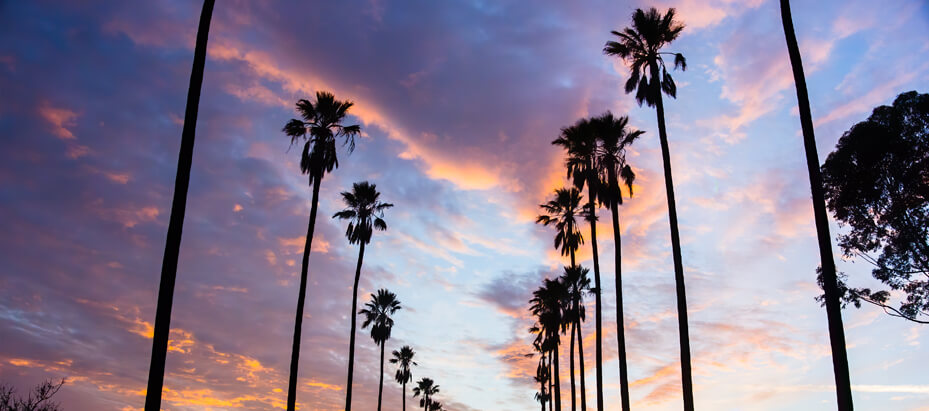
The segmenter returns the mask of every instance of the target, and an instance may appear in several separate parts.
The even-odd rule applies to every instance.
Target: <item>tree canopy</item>
[[[899,95],[891,106],[878,106],[868,119],[856,124],[843,135],[822,166],[822,171],[827,205],[841,225],[850,228],[837,239],[846,257],[859,257],[873,265],[872,275],[893,290],[903,291],[904,297],[897,308],[888,306],[889,293],[843,287],[846,301],[855,303],[858,298],[883,306],[893,314],[912,320],[929,316],[929,95],[910,91]]]

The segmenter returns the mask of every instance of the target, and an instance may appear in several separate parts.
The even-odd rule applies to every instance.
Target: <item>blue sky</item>
[[[576,119],[612,110],[646,133],[630,150],[629,161],[638,175],[634,196],[621,208],[627,341],[632,399],[636,409],[679,409],[681,404],[672,264],[655,113],[621,91],[628,71],[621,62],[600,53],[611,29],[625,28],[635,7],[675,7],[688,28],[670,48],[688,57],[688,71],[675,73],[679,98],[666,103],[687,286],[696,402],[701,410],[830,409],[834,401],[825,314],[815,301],[817,254],[795,97],[776,1],[557,2],[421,2],[402,4],[376,0],[317,4],[222,0],[213,18],[175,301],[164,405],[171,410],[267,409],[284,405],[299,268],[311,192],[280,127],[294,115],[293,103],[324,89],[355,102],[350,119],[365,130],[355,153],[340,152],[340,168],[324,179],[311,263],[298,399],[303,410],[339,409],[343,404],[352,278],[357,251],[344,237],[343,223],[327,218],[342,208],[339,193],[361,179],[372,181],[395,207],[387,212],[388,232],[377,232],[366,252],[359,300],[379,288],[392,289],[403,303],[388,350],[408,343],[418,352],[414,378],[431,377],[443,388],[438,399],[455,410],[522,410],[535,408],[526,306],[532,290],[565,263],[551,246],[552,231],[534,224],[537,206],[563,182],[562,152],[548,143]],[[59,397],[69,410],[138,410],[143,401],[164,237],[167,225],[199,4],[187,1],[62,3],[37,1],[0,3],[0,216],[7,228],[0,240],[0,379],[23,389],[45,377],[69,378]],[[929,90],[929,7],[920,1],[890,0],[877,7],[870,1],[795,2],[793,11],[808,81],[820,157],[825,158],[844,130],[905,90]],[[855,400],[860,409],[924,410],[929,394],[927,330],[866,307],[843,311]],[[604,289],[604,372],[608,410],[619,409],[615,333],[612,243],[608,214],[601,211],[599,238]],[[364,330],[359,332],[355,378],[356,407],[371,408],[376,400],[378,352]],[[855,286],[875,286],[865,262],[842,258],[837,264]],[[593,386],[593,325],[584,327],[588,390]],[[401,390],[385,377],[385,408],[398,408]],[[579,254],[589,267],[589,246]]]

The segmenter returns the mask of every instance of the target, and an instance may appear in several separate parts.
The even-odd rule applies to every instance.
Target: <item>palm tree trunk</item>
[[[851,411],[853,406],[845,338],[841,313],[841,309],[827,215],[825,205],[821,173],[815,139],[813,123],[801,57],[795,34],[788,0],[780,0],[783,27],[795,82],[813,204],[823,276],[823,284],[833,363],[838,409],[842,411]]]
[[[574,358],[575,338],[575,331],[576,325],[572,322],[571,332],[570,347],[570,375],[571,397],[571,410],[576,411],[576,394]]]
[[[362,266],[365,244],[363,240],[360,244],[359,254],[354,281],[351,317],[351,331],[350,336],[349,359],[347,379],[346,390],[346,398],[345,411],[351,411],[351,405],[354,355],[356,327],[357,295],[360,276],[360,271]]]
[[[660,143],[662,152],[671,237],[673,259],[674,263],[679,330],[680,355],[681,365],[683,400],[685,411],[693,411],[694,407],[692,383],[690,351],[686,298],[681,250],[674,193],[668,141],[664,116],[664,112],[661,89],[654,90],[656,97],[656,106]],[[657,65],[652,63],[651,68],[652,79],[660,79]],[[656,80],[655,85],[659,84]]]
[[[627,364],[624,329],[624,320],[622,286],[622,275],[621,236],[618,209],[618,201],[614,198],[610,199],[614,240],[615,274],[616,306],[616,318],[618,353],[622,410],[626,411],[630,410]],[[618,183],[616,174],[614,169],[610,168],[608,171],[608,177],[611,191],[615,193],[621,193]]]
[[[555,388],[554,397],[555,407],[555,411],[561,411],[561,404],[560,383],[559,356],[559,352],[557,344],[553,350],[554,376],[554,382]]]
[[[405,391],[406,383],[405,381],[402,385],[402,411],[405,411]]]
[[[308,279],[308,262],[311,251],[311,247],[315,225],[318,206],[318,202],[321,179],[316,177],[313,181],[313,191],[310,215],[304,249],[301,270],[301,277],[295,321],[295,328],[292,346],[292,354],[290,366],[289,382],[287,403],[288,411],[295,411],[299,359],[303,320],[306,295],[306,290]]]
[[[381,411],[382,398],[383,386],[383,379],[384,371],[383,373],[384,363],[384,351],[386,342],[381,342],[380,369],[380,376],[378,396],[378,406],[376,410]]]
[[[577,319],[576,325],[578,344],[579,365],[580,371],[580,385],[581,407],[583,411],[587,411],[586,398],[585,371],[583,349],[583,334],[581,329],[582,325],[580,319]]]
[[[548,365],[549,369],[549,376],[548,380],[549,386],[549,411],[554,411],[554,387],[553,383],[554,369],[554,365],[551,356],[551,352]]]
[[[588,179],[588,194],[590,211],[591,243],[592,250],[596,293],[595,294],[595,327],[596,331],[595,338],[596,384],[597,382],[597,407],[598,411],[603,411],[605,405],[603,395],[602,351],[602,331],[601,298],[602,290],[601,285],[597,242],[596,237],[596,210],[594,200],[593,174],[591,170],[593,169],[592,161],[588,163],[588,172],[592,175]]]
[[[170,331],[170,321],[182,233],[191,169],[199,102],[205,65],[209,29],[215,0],[205,0],[201,13],[196,41],[194,58],[188,91],[175,186],[160,280],[147,388],[145,406],[145,411],[158,411],[160,408],[168,343]]]

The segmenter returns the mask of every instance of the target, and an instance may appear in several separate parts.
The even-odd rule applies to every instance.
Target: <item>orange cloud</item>
[[[52,127],[52,132],[61,139],[66,140],[77,139],[74,135],[68,128],[76,125],[75,119],[79,116],[73,111],[68,109],[52,107],[48,102],[44,102],[39,108],[39,113]]]

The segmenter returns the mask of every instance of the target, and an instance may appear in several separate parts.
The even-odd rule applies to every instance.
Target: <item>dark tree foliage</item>
[[[34,388],[27,396],[23,397],[17,396],[15,390],[12,386],[0,385],[0,411],[57,411],[61,410],[60,405],[50,400],[60,389],[64,385],[66,381],[63,379],[56,382],[51,380],[47,380]]]
[[[841,225],[850,227],[849,232],[838,236],[840,246],[847,257],[857,256],[874,265],[873,276],[894,290],[900,290],[906,295],[897,308],[887,306],[890,294],[885,291],[872,292],[867,289],[853,289],[840,284],[845,302],[860,306],[860,299],[881,306],[890,314],[919,322],[919,318],[929,319],[929,95],[911,91],[899,95],[891,106],[876,107],[868,119],[855,125],[843,134],[836,147],[821,167],[827,205]]]

